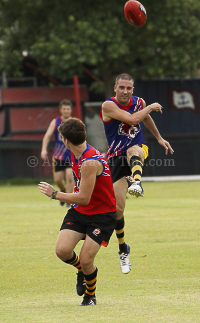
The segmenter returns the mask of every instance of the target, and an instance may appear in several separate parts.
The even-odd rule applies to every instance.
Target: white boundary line
[[[142,178],[142,182],[159,182],[176,181],[200,181],[200,175],[183,175],[181,176],[162,176],[144,177]]]

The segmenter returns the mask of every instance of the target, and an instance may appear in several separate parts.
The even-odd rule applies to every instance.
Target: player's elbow
[[[137,125],[141,120],[137,117],[133,117],[131,120],[131,124],[133,125]]]
[[[80,202],[81,205],[88,205],[90,201],[91,197],[89,196],[82,196]]]

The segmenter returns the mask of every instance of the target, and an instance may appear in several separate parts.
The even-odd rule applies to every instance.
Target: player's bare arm
[[[54,132],[55,127],[55,123],[56,121],[57,120],[53,119],[50,124],[43,138],[42,145],[41,157],[44,161],[45,160],[48,154],[47,148],[50,140]]]
[[[56,195],[56,199],[62,202],[68,203],[72,204],[85,205],[89,204],[95,185],[96,181],[96,176],[100,175],[103,171],[103,167],[101,163],[96,160],[91,160],[91,159],[86,161],[82,164],[81,171],[81,175],[80,188],[78,193],[66,193],[58,192]],[[41,182],[38,186],[40,192],[48,196],[49,197],[51,197],[55,189],[53,186],[45,182]]]
[[[131,125],[135,125],[142,121],[146,118],[147,115],[153,111],[158,111],[162,114],[162,106],[158,103],[154,103],[145,107],[143,110],[136,112],[131,115],[127,112],[121,109],[113,102],[109,101],[105,101],[102,106],[102,115],[103,121],[107,122],[111,119],[115,119],[126,123]]]
[[[174,152],[174,151],[171,146],[169,142],[164,139],[163,139],[158,130],[153,120],[149,114],[143,121],[143,123],[148,130],[152,133],[157,140],[159,144],[163,146],[165,149],[165,154],[167,155],[169,151],[172,155]]]

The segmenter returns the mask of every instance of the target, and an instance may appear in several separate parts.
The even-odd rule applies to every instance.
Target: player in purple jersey
[[[47,147],[53,134],[54,136],[55,142],[53,158],[52,162],[54,182],[56,183],[59,188],[61,192],[65,192],[70,193],[73,191],[73,178],[72,173],[71,154],[70,150],[66,148],[66,147],[63,143],[59,133],[58,128],[62,122],[66,121],[67,119],[71,118],[72,109],[72,105],[71,101],[67,100],[62,100],[59,105],[61,116],[52,120],[49,126],[43,139],[42,145],[41,158],[45,161],[48,155]],[[66,203],[60,202],[61,205],[64,205]],[[69,206],[71,205],[66,205]]]
[[[144,164],[144,160],[148,157],[148,151],[142,131],[142,123],[155,137],[160,145],[165,148],[166,154],[170,153],[173,154],[173,150],[169,143],[162,138],[153,120],[149,114],[153,111],[158,111],[162,114],[162,106],[158,103],[154,103],[146,107],[145,101],[139,97],[133,96],[133,78],[127,74],[121,74],[116,78],[116,82],[114,89],[116,96],[105,101],[102,106],[102,118],[107,139],[108,145],[108,151],[107,155],[112,175],[117,204],[117,225],[115,229],[119,244],[120,265],[123,273],[129,273],[131,269],[130,254],[130,246],[125,243],[124,238],[124,213],[127,189],[130,194],[138,197],[144,194],[143,189],[141,184],[142,168]]]

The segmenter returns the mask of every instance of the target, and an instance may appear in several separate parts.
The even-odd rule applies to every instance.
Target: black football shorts
[[[53,172],[56,172],[63,171],[68,168],[72,168],[72,164],[71,160],[61,160],[55,159],[53,156],[52,160],[52,164]]]
[[[72,206],[68,211],[65,217],[61,226],[60,230],[69,229],[89,236],[89,237],[100,245],[107,246],[109,242],[111,236],[116,226],[117,216],[116,212],[96,214],[85,214],[77,212]]]
[[[112,157],[108,160],[108,164],[110,168],[112,176],[112,180],[114,184],[116,182],[123,177],[131,176],[131,171],[130,167],[127,162],[127,157],[126,152],[120,155]],[[138,144],[144,151],[144,159],[146,160],[148,156],[148,147],[144,144]],[[144,161],[144,165],[145,167],[145,163]]]

